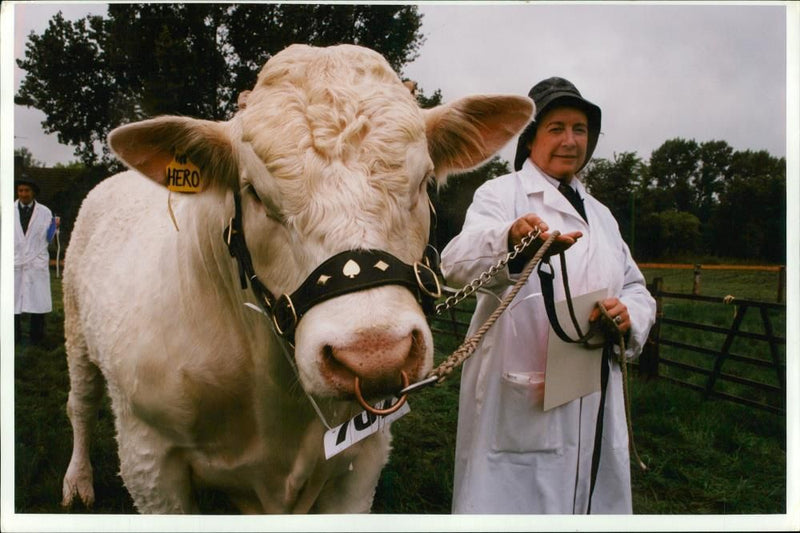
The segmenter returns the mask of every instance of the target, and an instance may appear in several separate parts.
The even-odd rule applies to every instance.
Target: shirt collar
[[[519,172],[530,175],[528,179],[522,179],[523,184],[525,185],[526,193],[530,193],[542,189],[539,187],[535,187],[532,182],[535,175],[539,175],[557,190],[561,182],[561,181],[548,175],[528,158],[524,162],[522,167]],[[567,185],[580,193],[577,183],[579,181],[573,177]]]

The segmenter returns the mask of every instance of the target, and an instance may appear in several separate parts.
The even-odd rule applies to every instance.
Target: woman
[[[542,398],[550,329],[538,276],[532,276],[462,369],[453,502],[455,513],[632,513],[628,444],[621,373],[618,363],[605,363],[610,367],[606,393],[594,392],[545,411]],[[560,230],[559,249],[565,249],[570,291],[573,297],[604,289],[603,305],[626,338],[626,358],[638,357],[655,317],[655,304],[609,210],[586,192],[576,175],[591,158],[600,132],[601,110],[583,98],[573,84],[561,78],[550,78],[535,85],[528,94],[536,103],[536,116],[519,138],[514,172],[486,182],[476,192],[461,232],[442,252],[442,269],[450,285],[465,284],[498,261],[533,228]],[[512,264],[478,295],[478,303],[470,328],[470,334],[482,324],[516,280],[523,264]],[[554,300],[564,300],[564,290],[557,276]],[[571,187],[575,205],[559,189],[559,185]],[[559,258],[552,257],[553,272],[560,272]],[[590,322],[601,318],[597,307],[589,315]],[[594,442],[598,427],[603,439]],[[526,260],[534,254],[526,250]],[[593,474],[593,455],[597,465]]]

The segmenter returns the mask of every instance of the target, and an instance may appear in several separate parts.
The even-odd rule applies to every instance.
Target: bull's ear
[[[238,180],[237,166],[230,135],[227,123],[199,120],[185,117],[165,116],[122,126],[112,131],[108,138],[112,150],[127,165],[160,184],[167,185],[167,168],[174,163],[176,157],[199,168],[201,178],[199,191],[215,186],[235,186]]]
[[[468,170],[476,167],[488,159],[501,149],[530,121],[535,106],[530,98],[511,95],[477,95],[463,98],[451,103],[424,111],[429,152],[434,163],[436,177],[441,179],[449,173]]]

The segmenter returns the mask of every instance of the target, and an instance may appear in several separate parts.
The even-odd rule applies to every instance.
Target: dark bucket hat
[[[536,132],[537,122],[545,113],[554,108],[564,106],[577,108],[586,113],[588,122],[588,137],[586,157],[581,168],[582,169],[591,158],[597,143],[601,126],[601,111],[599,107],[583,98],[577,88],[568,80],[558,77],[551,77],[536,84],[530,91],[528,95],[534,102],[536,109],[534,119],[523,131],[518,140],[514,163],[514,170],[520,170],[524,162],[529,156],[530,152],[528,145],[533,139]]]
[[[15,179],[14,184],[15,190],[18,185],[26,185],[30,187],[34,192],[34,194],[38,196],[40,192],[40,188],[37,182],[27,176],[24,172],[20,177]]]

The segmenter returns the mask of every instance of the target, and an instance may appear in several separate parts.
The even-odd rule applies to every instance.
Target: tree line
[[[89,16],[70,22],[57,13],[42,34],[29,34],[24,57],[16,61],[26,73],[14,102],[44,111],[43,131],[57,134],[60,143],[75,146],[75,155],[95,176],[121,169],[104,142],[108,133],[118,125],[163,114],[178,114],[216,120],[228,119],[235,111],[238,93],[251,88],[261,67],[271,56],[295,41],[320,46],[342,43],[365,45],[382,53],[402,78],[403,67],[416,58],[425,39],[421,30],[423,18],[414,5],[396,5],[156,3],[152,4],[109,4],[107,16]],[[786,225],[786,189],[785,160],[763,151],[736,151],[724,141],[699,142],[678,138],[665,141],[646,162],[634,152],[622,152],[609,159],[593,159],[582,173],[588,190],[609,207],[619,222],[621,232],[637,260],[690,260],[712,257],[785,263]],[[477,170],[452,178],[444,189],[429,191],[438,213],[437,240],[441,249],[459,230],[475,189],[487,179],[509,172],[508,162],[496,157]],[[419,86],[417,99],[423,108],[441,104],[441,92],[436,90],[428,97]]]
[[[786,164],[784,158],[777,158],[764,151],[735,151],[726,141],[716,140],[705,142],[676,138],[666,141],[650,155],[649,162],[645,162],[633,152],[614,154],[613,160],[599,159],[592,161],[584,172],[584,182],[591,193],[612,210],[620,226],[620,231],[638,260],[682,259],[695,262],[700,258],[718,258],[759,261],[784,264],[786,255]]]

